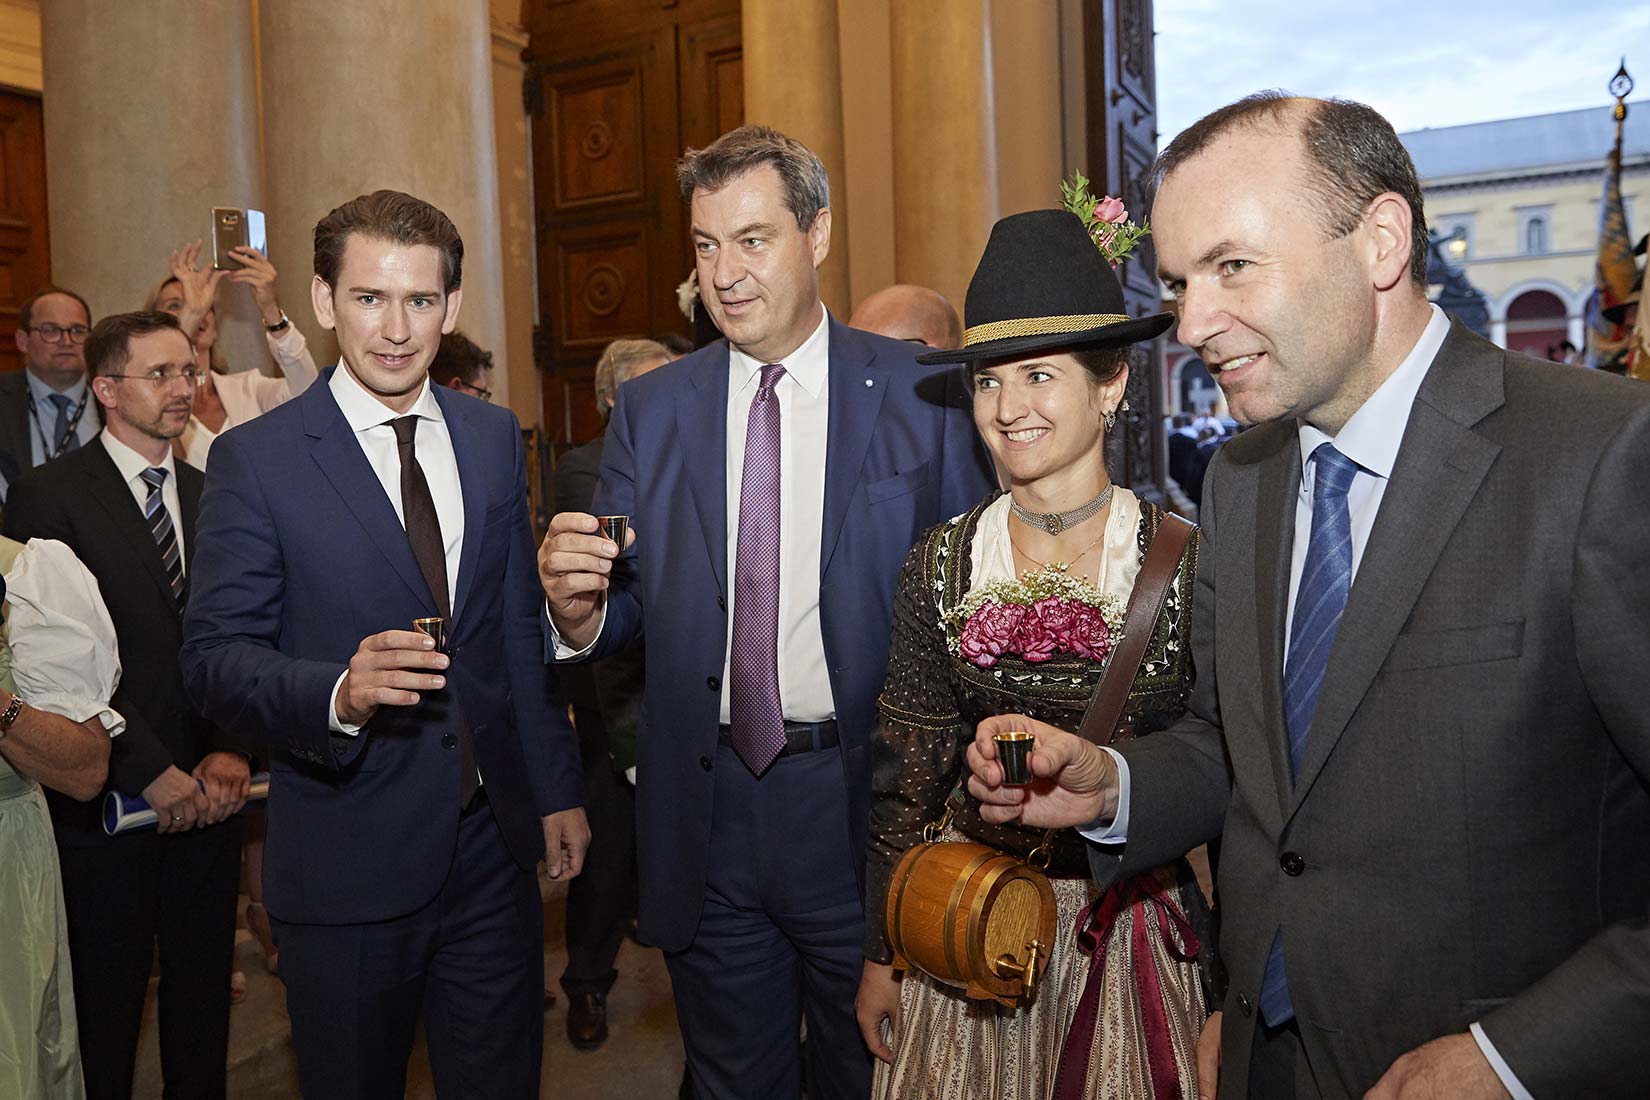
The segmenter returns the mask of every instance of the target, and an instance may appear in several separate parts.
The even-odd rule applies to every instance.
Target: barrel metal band
[[[964,348],[991,341],[1024,336],[1073,334],[1130,320],[1127,315],[1113,314],[1088,314],[1009,319],[970,327],[964,331]]]
[[[956,918],[962,895],[976,870],[982,865],[1001,854],[987,847],[983,852],[975,856],[957,876],[948,902],[944,927],[944,951],[949,971],[955,975],[962,975],[957,964],[955,936]]]
[[[992,976],[991,961],[985,957],[985,926],[984,913],[995,901],[997,895],[1006,885],[1005,877],[1014,869],[1015,865],[1006,861],[987,873],[975,895],[975,904],[983,919],[970,921],[968,931],[969,938],[968,951],[970,962],[977,967],[982,980]]]

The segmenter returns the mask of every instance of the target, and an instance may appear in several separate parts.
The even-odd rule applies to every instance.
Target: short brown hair
[[[133,338],[168,329],[179,332],[193,346],[173,315],[158,311],[147,310],[112,315],[96,323],[87,339],[84,354],[89,375],[95,377],[120,371],[130,359],[130,343]]]
[[[716,191],[738,178],[765,165],[773,167],[780,177],[786,205],[804,232],[811,227],[819,212],[830,205],[828,177],[820,158],[800,142],[766,125],[748,124],[724,134],[703,149],[687,149],[677,164],[677,176],[683,200],[691,203],[695,190]]]
[[[394,190],[381,190],[353,199],[334,209],[317,223],[313,234],[315,273],[331,287],[335,287],[347,239],[352,234],[404,245],[430,245],[440,251],[444,294],[449,294],[461,285],[463,243],[456,226],[442,211],[424,200]]]
[[[476,383],[481,371],[492,368],[493,364],[492,353],[483,349],[459,331],[442,335],[437,352],[430,364],[429,374],[433,384],[445,387],[455,380],[464,384],[482,388]]]
[[[33,293],[22,304],[19,310],[19,327],[25,331],[31,330],[33,312],[35,307],[43,298],[53,295],[60,295],[68,297],[79,303],[85,313],[88,325],[92,324],[92,312],[86,300],[79,293],[57,286],[49,285]]]
[[[1412,216],[1410,271],[1414,284],[1426,287],[1430,244],[1417,172],[1411,157],[1390,123],[1370,106],[1349,100],[1297,98],[1276,90],[1255,93],[1208,114],[1177,136],[1157,159],[1152,172],[1156,187],[1178,166],[1206,149],[1214,140],[1241,125],[1288,124],[1290,111],[1301,105],[1305,111],[1299,132],[1311,171],[1310,187],[1316,192],[1330,239],[1344,237],[1357,228],[1374,197],[1391,191],[1404,199]]]

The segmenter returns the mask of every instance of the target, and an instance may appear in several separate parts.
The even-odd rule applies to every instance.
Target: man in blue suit
[[[540,590],[535,576],[519,424],[508,411],[428,382],[427,368],[459,308],[462,242],[445,214],[412,196],[382,190],[345,203],[316,226],[313,302],[320,323],[337,333],[342,362],[301,397],[223,436],[215,446],[202,504],[182,663],[188,690],[202,711],[224,726],[268,741],[274,749],[265,872],[266,901],[278,941],[303,1094],[309,1100],[401,1095],[416,1022],[423,1014],[439,1097],[538,1097],[542,1049],[542,913],[535,866],[547,854],[551,877],[577,875],[587,841],[578,747],[542,658]],[[414,619],[444,619],[445,646],[412,629]]]
[[[870,1060],[854,1019],[854,1000],[862,969],[863,873],[870,786],[868,743],[886,670],[894,585],[905,555],[924,529],[975,504],[991,484],[958,376],[923,371],[908,344],[849,329],[830,318],[819,299],[817,269],[828,253],[831,222],[825,169],[805,146],[764,126],[745,126],[684,157],[677,170],[691,218],[702,302],[727,338],[623,386],[606,437],[596,512],[631,516],[635,550],[621,557],[588,514],[557,515],[539,558],[552,621],[549,657],[564,660],[616,651],[645,627],[646,677],[637,780],[641,938],[665,949],[696,1095],[702,1100],[796,1097],[801,1081],[797,1035],[805,1014],[815,1100],[862,1097],[870,1092]]]

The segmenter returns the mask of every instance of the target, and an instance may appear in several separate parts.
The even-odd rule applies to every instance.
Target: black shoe
[[[578,993],[570,995],[567,1023],[567,1035],[574,1048],[583,1051],[594,1050],[603,1044],[608,1036],[605,995],[601,993]]]

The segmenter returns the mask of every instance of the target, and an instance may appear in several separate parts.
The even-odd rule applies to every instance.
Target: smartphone
[[[214,269],[235,270],[245,266],[230,253],[234,248],[250,246],[267,256],[267,238],[264,213],[258,210],[221,207],[213,207],[212,212]]]

